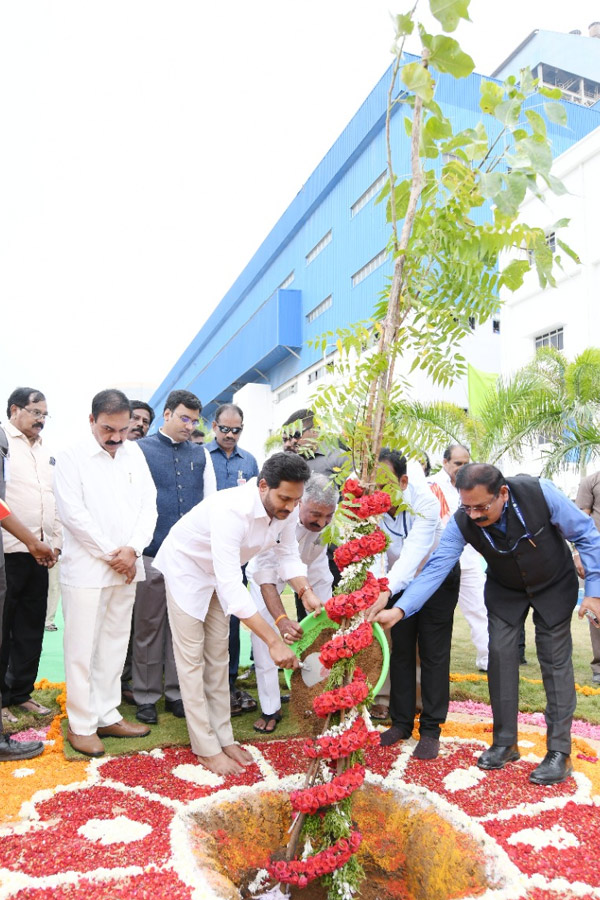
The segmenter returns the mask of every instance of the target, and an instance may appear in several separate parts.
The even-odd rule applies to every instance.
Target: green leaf
[[[448,73],[457,78],[467,77],[474,71],[474,61],[469,55],[462,51],[458,42],[452,38],[442,35],[436,35],[431,42],[431,50],[428,59],[429,64],[442,73]]]
[[[524,260],[512,260],[503,270],[499,279],[500,283],[512,291],[516,290],[522,285],[525,273],[530,269],[529,263]]]
[[[444,117],[430,116],[427,120],[424,127],[431,138],[435,140],[446,138],[452,135],[452,127],[448,119]]]
[[[534,92],[537,79],[533,77],[531,71],[528,67],[521,70],[521,78],[520,87],[523,94],[528,95]]]
[[[430,10],[432,14],[441,24],[445,32],[453,32],[457,27],[461,18],[470,21],[468,13],[468,8],[470,0],[429,0]]]
[[[577,253],[568,245],[557,237],[556,238],[556,242],[559,247],[577,264],[581,264],[581,260]]]
[[[549,144],[538,135],[535,135],[518,142],[516,149],[524,153],[529,158],[532,168],[541,173],[549,173],[552,163],[552,152]]]
[[[518,207],[524,199],[526,194],[528,182],[527,177],[522,173],[518,171],[503,174],[506,191],[511,203]]]
[[[521,106],[521,102],[515,99],[510,100],[504,100],[498,104],[492,114],[503,124],[509,128],[517,125],[519,118]]]
[[[557,88],[539,87],[538,89],[538,93],[547,98],[556,100],[561,99],[563,95],[561,89]]]
[[[541,115],[533,110],[527,109],[525,114],[529,122],[534,133],[540,134],[541,136],[545,138],[547,133],[545,120]]]
[[[504,92],[501,86],[495,82],[482,80],[481,85],[481,92],[480,107],[484,113],[493,114],[496,107],[504,98]]]
[[[489,199],[493,199],[502,189],[502,175],[498,173],[482,173],[480,177],[480,190],[483,196]]]
[[[567,115],[566,110],[562,104],[558,103],[544,103],[544,111],[549,121],[562,126],[567,126]]]
[[[409,63],[402,68],[400,74],[401,79],[408,89],[412,91],[424,101],[429,102],[433,97],[433,81],[430,73],[421,63]]]
[[[396,28],[396,38],[398,39],[406,35],[412,34],[414,27],[414,22],[410,14],[399,14],[394,17],[395,26]]]
[[[569,192],[567,188],[563,182],[555,176],[550,173],[544,173],[542,176],[554,194],[558,196],[563,195]]]

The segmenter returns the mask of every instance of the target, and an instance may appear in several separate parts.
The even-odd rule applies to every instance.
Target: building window
[[[375,196],[382,190],[387,179],[387,169],[377,178],[357,200],[351,207],[351,217],[353,217]]]
[[[500,320],[498,319],[493,319],[492,322],[492,330],[493,334],[500,334],[501,328]]]
[[[364,279],[383,264],[386,260],[388,256],[388,251],[384,249],[372,259],[364,266],[352,275],[352,286],[354,287],[361,283]]]
[[[306,256],[306,265],[309,265],[322,251],[332,240],[332,230],[330,230],[312,249]]]
[[[277,394],[277,402],[280,402],[284,400],[288,397],[296,393],[298,389],[298,385],[297,380]]]
[[[293,283],[294,279],[294,271],[292,271],[284,280],[278,287],[278,291],[280,289],[282,290],[287,288]]]
[[[311,384],[318,380],[322,378],[331,372],[333,368],[333,362],[329,362],[331,363],[326,363],[320,366],[309,374],[307,379],[309,384]]]
[[[535,351],[547,347],[553,347],[558,350],[562,351],[564,347],[563,338],[563,326],[535,337]]]
[[[310,323],[312,322],[328,309],[332,306],[332,295],[330,295],[326,298],[306,315],[307,322]]]

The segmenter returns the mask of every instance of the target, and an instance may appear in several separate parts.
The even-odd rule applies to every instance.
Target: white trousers
[[[93,735],[99,727],[111,725],[123,719],[118,707],[121,701],[121,675],[127,651],[136,586],[126,584],[101,588],[79,588],[61,584],[64,620],[64,659],[67,694],[66,705],[70,728],[77,735]]]
[[[230,709],[229,672],[229,617],[224,614],[216,593],[213,593],[204,621],[196,618],[183,611],[176,603],[166,583],[167,606],[180,691],[184,706],[192,751],[199,756],[214,756],[221,752],[222,748],[234,743]]]
[[[461,564],[460,590],[458,604],[470,628],[471,639],[476,649],[476,664],[479,669],[488,669],[488,619],[484,599],[485,572],[479,566],[471,567],[465,567]]]
[[[53,625],[58,608],[60,597],[60,561],[48,571],[48,586],[47,607],[45,623],[45,627]]]
[[[266,643],[252,632],[251,639],[257,683],[257,687],[261,711],[264,715],[271,715],[279,711],[281,704],[278,669],[271,657]],[[259,614],[277,631],[273,618],[265,606],[260,588],[250,578],[249,583],[251,596],[255,603]]]

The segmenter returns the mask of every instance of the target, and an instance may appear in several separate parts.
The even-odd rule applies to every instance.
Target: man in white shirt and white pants
[[[280,575],[302,596],[306,608],[320,611],[321,605],[308,583],[305,566],[300,559],[295,535],[297,520],[296,509],[310,475],[309,466],[298,456],[279,452],[266,461],[258,479],[252,479],[242,486],[226,489],[205,499],[175,524],[156,555],[154,565],[165,577],[169,617],[180,687],[193,751],[205,767],[219,775],[237,774],[253,761],[249,754],[234,742],[230,713],[228,666],[229,615],[234,614],[265,642],[275,665],[291,668],[298,665],[295,655],[259,613],[242,580],[241,567],[263,550],[273,548],[277,556]]]
[[[102,736],[140,737],[150,733],[150,727],[124,721],[118,709],[121,697],[120,677],[125,659],[129,637],[136,582],[144,579],[142,552],[152,538],[156,521],[156,488],[143,454],[135,443],[127,440],[131,416],[128,398],[119,390],[105,390],[94,396],[90,418],[91,433],[86,440],[62,453],[57,459],[55,485],[56,500],[65,535],[60,579],[65,623],[64,654],[67,690],[68,738],[73,748],[89,756],[103,755]]]
[[[332,520],[338,501],[338,493],[326,475],[313,474],[307,483],[300,503],[296,535],[301,560],[307,566],[307,577],[314,593],[323,604],[331,597],[333,577],[328,563],[327,546],[321,542],[321,532]],[[258,611],[269,624],[277,627],[284,640],[291,642],[299,639],[303,633],[298,623],[288,617],[280,597],[286,581],[280,576],[277,555],[274,549],[270,548],[252,559],[247,568],[250,590]],[[253,727],[256,731],[267,733],[273,732],[281,718],[280,706],[281,700],[277,667],[273,662],[266,645],[254,632],[251,636],[258,691],[262,714]]]

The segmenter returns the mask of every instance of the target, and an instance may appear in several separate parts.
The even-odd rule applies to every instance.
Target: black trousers
[[[571,617],[552,627],[546,625],[534,609],[533,617],[537,655],[541,670],[547,701],[545,716],[547,728],[547,746],[549,751],[558,751],[569,754],[571,749],[571,723],[576,704],[576,696],[572,663]],[[527,615],[527,610],[520,621],[510,625],[488,610],[489,634],[489,650],[488,679],[493,718],[493,742],[508,747],[517,742],[518,701],[519,693],[519,640],[523,623]]]
[[[2,645],[0,651],[0,685],[2,692],[2,706],[22,703],[30,699],[37,676],[43,641],[48,591],[48,569],[37,564],[30,553],[7,553],[5,559],[6,581],[7,585],[2,628]]]
[[[408,736],[412,733],[416,711],[416,650],[418,646],[420,656],[422,708],[420,719],[420,735],[439,738],[441,725],[446,720],[449,702],[449,680],[450,656],[454,611],[457,604],[460,584],[460,568],[458,563],[439,588],[429,599],[419,612],[399,622],[391,629],[392,649],[390,663],[391,688],[390,695],[390,716],[393,724],[399,728]],[[400,595],[396,595],[391,601],[392,606]]]

